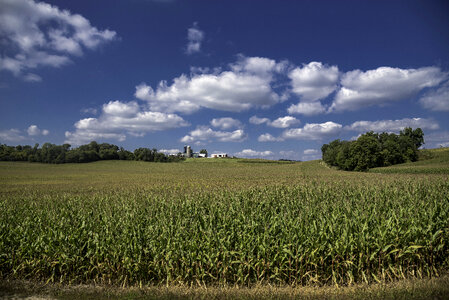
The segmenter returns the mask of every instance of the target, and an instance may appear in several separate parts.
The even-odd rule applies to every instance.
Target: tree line
[[[355,171],[365,171],[371,168],[388,166],[402,163],[410,161],[412,162],[418,160],[418,149],[424,142],[424,134],[421,128],[414,129],[407,127],[398,134],[384,132],[379,134],[372,131],[363,134],[354,141],[335,140],[321,147],[323,161],[329,165],[337,167],[342,170]]]
[[[186,159],[180,154],[173,157],[157,151],[157,149],[139,148],[132,152],[112,144],[104,143],[99,144],[93,141],[88,144],[77,147],[72,149],[70,144],[57,145],[49,143],[45,143],[39,149],[39,144],[35,144],[34,147],[28,145],[8,146],[4,144],[0,144],[0,161],[23,161],[60,164],[61,163],[84,163],[102,160],[131,160],[155,162],[176,162]]]

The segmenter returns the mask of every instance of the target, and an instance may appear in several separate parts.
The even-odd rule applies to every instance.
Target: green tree
[[[205,156],[208,157],[208,153],[206,149],[201,149],[199,153],[207,155]]]
[[[412,128],[408,127],[407,127],[403,129],[405,130],[400,131],[400,136],[408,136],[412,140],[416,147],[416,149],[419,149],[424,143],[424,134],[421,128],[418,128],[414,130]]]

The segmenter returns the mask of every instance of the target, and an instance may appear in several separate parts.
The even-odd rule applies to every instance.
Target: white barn
[[[211,158],[226,158],[228,157],[227,153],[215,153],[211,155]]]

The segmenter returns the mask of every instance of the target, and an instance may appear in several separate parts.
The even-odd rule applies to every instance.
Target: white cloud
[[[182,118],[175,114],[169,114],[144,110],[134,101],[129,102],[111,101],[103,105],[101,115],[97,118],[88,118],[82,119],[75,123],[76,132],[65,132],[66,143],[74,144],[78,145],[89,142],[93,140],[112,139],[120,141],[124,141],[127,135],[138,136],[142,136],[149,132],[159,131],[188,126],[188,123]]]
[[[306,155],[314,155],[319,153],[319,151],[315,149],[307,149],[302,152]]]
[[[198,126],[195,130],[191,131],[188,135],[184,136],[180,141],[186,143],[190,143],[199,141],[208,142],[213,140],[221,142],[240,142],[248,138],[243,129],[238,129],[234,131],[216,131],[206,126]]]
[[[19,142],[25,140],[25,138],[22,134],[20,130],[16,129],[10,129],[8,130],[4,130],[0,131],[0,141],[5,142],[3,141],[10,142]]]
[[[210,124],[214,127],[221,128],[219,129],[225,130],[233,128],[239,128],[243,126],[239,120],[228,117],[224,117],[226,118],[215,118],[211,120]]]
[[[422,106],[427,109],[434,111],[449,111],[449,82],[446,82],[446,83],[436,90],[426,93],[419,101]]]
[[[391,120],[367,121],[357,121],[348,126],[345,126],[345,129],[360,132],[374,131],[377,132],[398,132],[406,127],[416,128],[420,128],[424,130],[434,130],[439,128],[439,124],[430,119],[420,118],[403,118],[405,119]]]
[[[144,83],[137,86],[135,96],[139,99],[148,101],[149,105],[153,111],[192,113],[203,107],[211,109],[235,112],[241,112],[256,107],[268,107],[281,101],[281,97],[277,93],[273,91],[271,86],[272,78],[272,72],[275,72],[276,67],[268,68],[261,63],[256,68],[257,63],[252,62],[251,58],[243,59],[241,58],[238,62],[232,65],[232,71],[223,71],[218,73],[182,75],[174,79],[172,85],[168,85],[166,81],[161,81],[155,90]]]
[[[249,121],[251,124],[260,125],[266,123],[270,123],[270,119],[266,118],[260,118],[256,116],[252,116],[249,120]]]
[[[324,65],[320,62],[310,62],[310,63],[294,69],[287,75],[291,79],[292,91],[300,97],[301,101],[314,101],[326,98],[329,95],[337,88],[337,84],[339,77],[339,71],[337,66],[328,66]]]
[[[177,149],[162,149],[158,151],[167,155],[176,155],[181,152],[182,151],[180,151]]]
[[[269,123],[269,127],[270,126],[278,128],[287,128],[293,125],[299,124],[300,122],[301,121],[295,118],[296,117],[288,116],[284,116],[286,117],[281,117]]]
[[[235,156],[242,157],[265,157],[273,155],[273,152],[271,151],[257,151],[250,149],[245,149],[241,151],[236,153],[235,152]]]
[[[33,136],[43,135],[45,136],[49,134],[49,131],[45,129],[42,129],[44,130],[39,129],[37,125],[30,125],[27,130],[28,135]]]
[[[258,141],[261,142],[275,142],[282,141],[284,140],[280,137],[275,137],[268,133],[264,133],[266,134],[263,134],[258,137]]]
[[[37,3],[31,0],[0,0],[0,38],[3,42],[4,47],[0,59],[0,69],[6,70],[31,82],[42,81],[38,75],[30,73],[24,74],[27,70],[43,66],[58,67],[71,62],[69,56],[74,55],[83,55],[83,48],[94,49],[103,43],[113,40],[116,36],[115,31],[105,30],[99,30],[90,24],[89,20],[78,14],[73,14],[67,10],[61,10],[57,7],[43,2]]]
[[[200,30],[198,27],[197,23],[195,22],[192,27],[188,29],[188,32],[187,36],[188,42],[186,49],[186,53],[190,55],[191,54],[196,53],[201,51],[201,44],[204,38],[204,31]]]
[[[370,70],[365,72],[358,70],[345,73],[342,77],[341,83],[342,87],[337,93],[329,111],[335,111],[356,110],[364,107],[376,105],[384,105],[392,102],[406,99],[415,95],[420,91],[425,88],[436,86],[448,77],[448,73],[443,72],[437,67],[425,67],[417,69],[403,69],[387,67],[380,67],[374,70]]]
[[[271,79],[274,73],[283,73],[287,66],[287,62],[283,61],[278,63],[272,59],[261,57],[246,57],[242,55],[239,55],[238,61],[230,65],[232,71],[239,73],[243,72],[260,76],[264,76]]]
[[[343,125],[329,121],[324,123],[310,123],[312,124],[307,123],[303,128],[299,128],[289,129],[283,132],[282,137],[286,139],[312,140],[319,140],[330,137],[338,135],[342,130],[342,126]]]
[[[321,114],[326,112],[326,108],[318,101],[319,102],[301,102],[295,105],[291,105],[288,109],[288,113],[293,114],[302,114],[308,116],[316,115]]]
[[[260,118],[256,116],[252,116],[249,120],[250,124],[260,125],[265,123],[269,126],[279,128],[287,128],[293,125],[299,124],[300,120],[296,119],[295,117],[289,116],[281,117],[273,121],[267,118]]]

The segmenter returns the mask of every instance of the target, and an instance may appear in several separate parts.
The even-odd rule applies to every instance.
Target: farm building
[[[207,157],[207,153],[203,153],[193,152],[192,148],[189,146],[184,146],[184,153],[182,153],[183,156],[187,158],[205,158]]]
[[[228,157],[227,153],[214,153],[216,154],[212,154],[211,157],[214,158],[226,158]]]

